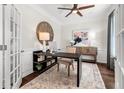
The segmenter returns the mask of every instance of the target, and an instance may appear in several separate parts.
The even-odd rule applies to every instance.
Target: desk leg
[[[80,57],[77,61],[77,87],[81,86],[80,85],[80,82],[82,74],[82,66],[81,59]]]
[[[57,65],[57,71],[59,71],[59,66],[58,59],[59,58],[55,57],[55,62]]]
[[[57,57],[55,57],[55,61],[57,64],[58,59],[57,61]]]

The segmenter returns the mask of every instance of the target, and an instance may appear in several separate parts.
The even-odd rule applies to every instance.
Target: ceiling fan
[[[83,16],[79,10],[81,10],[94,7],[96,5],[91,5],[79,7],[78,8],[78,4],[74,4],[72,8],[57,8],[59,9],[66,10],[70,10],[70,12],[64,17],[68,17],[71,13],[76,13],[80,16]]]

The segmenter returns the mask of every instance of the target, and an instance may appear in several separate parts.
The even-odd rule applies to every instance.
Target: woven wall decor
[[[36,32],[37,38],[42,45],[43,43],[43,41],[41,40],[39,40],[39,32],[48,32],[50,35],[50,40],[46,41],[47,46],[48,45],[48,41],[53,41],[54,35],[53,30],[51,26],[48,22],[44,21],[43,21],[39,23],[37,27]]]

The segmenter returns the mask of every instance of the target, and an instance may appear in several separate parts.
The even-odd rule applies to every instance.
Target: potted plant
[[[36,66],[37,70],[41,70],[43,66],[42,64],[37,64]]]

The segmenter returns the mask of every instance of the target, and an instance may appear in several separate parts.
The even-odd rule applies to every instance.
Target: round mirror
[[[48,32],[50,36],[50,40],[48,40],[46,41],[46,45],[48,45],[48,41],[53,41],[54,35],[53,30],[51,26],[48,22],[44,21],[42,22],[40,22],[37,27],[36,32],[37,38],[42,45],[43,43],[43,41],[39,39],[39,33],[42,32]]]

